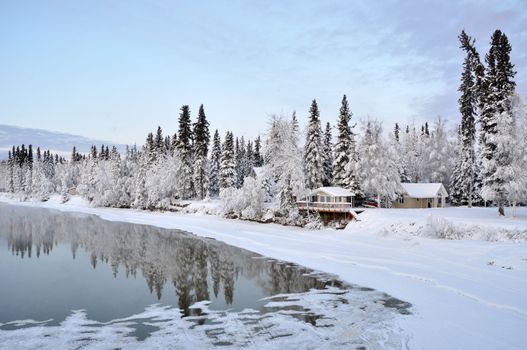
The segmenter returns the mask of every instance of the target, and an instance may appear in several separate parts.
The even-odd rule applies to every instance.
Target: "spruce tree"
[[[234,156],[235,162],[235,174],[236,172],[235,187],[237,188],[241,188],[243,180],[242,161],[242,157],[244,156],[241,150],[240,143],[240,142],[237,136],[235,139],[235,148],[234,146],[235,152],[234,150],[235,158]]]
[[[218,130],[216,129],[214,134],[212,147],[210,159],[209,180],[209,184],[208,191],[210,197],[217,197],[219,194],[220,184],[219,186],[220,172],[220,163],[222,151],[221,148],[221,141]]]
[[[263,157],[261,151],[261,140],[260,136],[258,136],[254,144],[254,165],[255,167],[259,167],[263,166]]]
[[[154,141],[156,152],[157,156],[160,157],[165,153],[165,147],[164,140],[162,132],[162,128],[159,126],[158,126],[156,134]]]
[[[480,120],[482,125],[481,130],[482,134],[481,139],[483,143],[482,158],[484,171],[481,194],[484,199],[494,201],[498,206],[500,215],[504,215],[504,206],[507,196],[505,184],[509,181],[508,176],[510,175],[507,170],[512,165],[511,150],[501,146],[508,144],[505,139],[508,135],[504,135],[504,129],[510,126],[504,120],[512,120],[511,100],[515,87],[513,79],[515,75],[514,67],[510,61],[511,46],[506,35],[496,29],[491,39],[491,47],[486,57],[487,73],[479,90],[482,95]]]
[[[234,143],[233,136],[232,132],[227,132],[224,143],[222,148],[222,152],[220,166],[220,173],[219,184],[221,189],[225,189],[229,188],[234,187],[236,180],[235,164],[234,153]]]
[[[395,123],[394,132],[394,137],[397,142],[401,141],[400,140],[400,128],[398,124],[399,123]]]
[[[178,148],[181,164],[180,170],[178,174],[180,180],[183,185],[181,196],[184,199],[192,198],[194,195],[193,163],[192,137],[193,138],[191,127],[191,119],[189,107],[188,105],[183,105],[180,110],[178,138]]]
[[[156,162],[157,156],[156,148],[153,135],[150,131],[150,133],[148,133],[145,145],[145,151],[147,158],[146,157],[148,164],[152,164]],[[94,154],[92,158],[96,158],[96,154]]]
[[[306,188],[313,189],[322,186],[325,175],[323,164],[323,152],[322,131],[320,121],[320,116],[316,100],[313,100],[310,109],[310,114],[304,156],[304,168],[306,179]]]
[[[452,190],[459,204],[467,204],[470,208],[477,197],[475,190],[475,173],[476,169],[475,144],[476,130],[475,123],[475,119],[477,104],[476,70],[480,63],[479,56],[474,45],[474,40],[463,31],[459,37],[461,45],[460,48],[464,50],[466,55],[464,60],[460,86],[458,90],[462,93],[459,99],[459,109],[461,114],[460,141],[461,150],[458,153],[459,160],[456,160],[455,165]]]
[[[208,150],[210,139],[209,124],[206,118],[203,105],[201,105],[199,109],[197,121],[194,126],[194,150],[195,154],[194,169],[194,181],[196,193],[199,198],[202,199],[206,196],[208,183]]]
[[[357,198],[362,192],[360,189],[360,184],[357,177],[356,166],[358,159],[354,137],[352,129],[349,124],[351,120],[352,114],[350,110],[346,95],[343,95],[337,126],[338,131],[337,140],[335,147],[335,156],[333,168],[334,185],[349,189],[354,192]]]
[[[323,182],[324,186],[330,186],[333,182],[333,148],[332,141],[331,126],[329,122],[327,122],[325,131],[324,136],[324,142],[323,146],[324,152],[323,154],[324,158],[323,162],[324,172],[325,176]]]

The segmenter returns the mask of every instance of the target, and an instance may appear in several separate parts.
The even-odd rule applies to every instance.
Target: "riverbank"
[[[399,325],[408,335],[408,348],[413,349],[495,349],[523,349],[527,343],[527,302],[525,295],[527,288],[527,242],[503,242],[501,232],[520,232],[527,230],[527,211],[523,207],[516,218],[498,218],[494,208],[453,208],[432,210],[368,210],[359,222],[350,224],[344,232],[330,229],[312,231],[299,228],[224,219],[213,215],[147,212],[128,209],[90,208],[78,197],[69,202],[21,203],[0,196],[0,201],[16,205],[35,206],[97,215],[106,220],[120,221],[186,230],[200,236],[210,237],[273,258],[290,261],[315,269],[336,274],[345,281],[377,289],[413,304],[412,315],[399,317]],[[484,236],[471,235],[453,240],[432,238],[431,227],[448,227],[448,225],[478,232],[477,227],[486,231]]]

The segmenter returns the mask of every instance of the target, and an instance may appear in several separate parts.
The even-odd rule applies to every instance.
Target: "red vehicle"
[[[376,208],[378,207],[378,203],[376,199],[370,198],[368,198],[364,200],[362,204],[364,207],[371,208]]]

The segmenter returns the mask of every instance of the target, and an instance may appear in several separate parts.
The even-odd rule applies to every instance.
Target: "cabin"
[[[343,221],[347,222],[356,217],[356,213],[353,210],[353,203],[354,193],[346,189],[339,187],[320,187],[310,192],[308,196],[302,200],[296,202],[300,211],[318,212],[325,224],[329,223],[331,221]]]
[[[392,203],[392,207],[397,208],[445,208],[446,197],[448,197],[448,193],[442,183],[402,183],[403,192],[398,199]]]

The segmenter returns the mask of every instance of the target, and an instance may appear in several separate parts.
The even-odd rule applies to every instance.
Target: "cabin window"
[[[404,204],[404,197],[400,197],[399,199],[399,203],[402,204]]]

